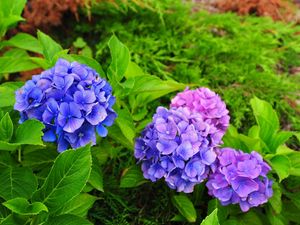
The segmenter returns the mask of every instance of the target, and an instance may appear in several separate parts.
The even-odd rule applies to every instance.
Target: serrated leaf
[[[135,128],[133,120],[131,115],[128,109],[117,109],[116,111],[118,115],[118,116],[116,119],[116,123],[119,127],[123,134],[131,144],[133,144],[133,140],[135,136]]]
[[[17,72],[33,70],[34,69],[39,68],[39,65],[35,64],[30,58],[31,57],[18,57],[18,58],[11,56],[4,56],[0,57],[0,76],[1,78],[1,74],[11,73],[15,73]]]
[[[47,225],[92,225],[92,223],[85,219],[81,217],[75,215],[69,214],[65,214],[63,215],[62,215],[54,217],[50,217],[48,221],[44,224]]]
[[[115,35],[113,35],[110,39],[108,43],[108,44],[110,51],[112,60],[110,65],[108,69],[108,72],[109,80],[114,80],[118,82],[120,82],[124,76],[128,66],[130,60],[130,56],[128,48],[122,43],[121,43]]]
[[[37,186],[37,181],[31,169],[24,167],[10,167],[10,166],[0,170],[0,195],[3,199],[7,200],[18,197],[23,197],[27,199],[29,199],[34,191],[36,190]]]
[[[272,142],[271,142],[269,147],[271,151],[272,152],[276,152],[277,148],[281,145],[283,144],[290,138],[294,135],[294,132],[288,131],[281,131],[279,132],[274,134],[272,138]]]
[[[256,97],[255,97],[251,99],[250,103],[253,110],[254,115],[258,124],[260,128],[260,136],[263,141],[269,146],[271,146],[272,141],[272,137],[279,129],[279,120],[277,115],[275,111],[269,103],[265,101],[261,100]],[[274,148],[272,152],[273,152],[277,151]]]
[[[2,119],[0,121],[0,140],[3,141],[9,142],[13,134],[13,124],[11,119],[9,113],[6,113]]]
[[[275,170],[279,177],[279,181],[281,182],[284,179],[288,177],[290,173],[291,163],[288,157],[284,155],[275,155],[275,156],[271,158],[271,165],[274,170]]]
[[[269,202],[274,210],[277,214],[281,214],[280,213],[282,209],[282,205],[281,194],[282,196],[281,190],[278,184],[278,183],[275,182],[273,185],[272,190],[273,188],[273,195],[269,200]]]
[[[218,213],[218,209],[215,209],[212,213],[205,218],[201,223],[201,225],[220,225],[219,223],[218,216],[217,211]]]
[[[7,201],[2,204],[5,206],[13,212],[18,214],[26,216],[31,215],[36,215],[43,211],[48,212],[48,210],[46,206],[42,203],[41,202],[37,202],[29,203],[27,199],[18,197],[20,198],[15,198]]]
[[[68,150],[60,154],[55,161],[52,167],[50,172],[41,188],[35,192],[32,199],[35,201],[39,201],[45,204],[48,208],[50,212],[54,213],[58,208],[63,207],[73,198],[79,194],[86,184],[90,174],[92,161],[91,160],[90,146],[86,146],[75,150]]]
[[[174,205],[185,218],[190,222],[195,222],[197,218],[197,216],[196,211],[193,204],[189,198],[187,196],[183,195],[175,195],[174,197],[173,195],[172,201]]]
[[[62,47],[49,36],[44,33],[40,31],[37,32],[38,39],[42,48],[43,52],[43,56],[51,63],[52,63],[53,57],[59,52],[63,50]]]
[[[14,36],[8,40],[7,41],[3,41],[1,46],[3,47],[6,46],[10,46],[15,47],[26,50],[42,54],[42,49],[38,40],[34,37],[26,33],[18,33],[18,34]]]
[[[82,217],[86,217],[88,213],[88,210],[92,207],[94,203],[97,199],[96,197],[86,193],[82,193],[72,199],[65,204],[65,206],[56,211],[55,215],[67,214],[71,214],[76,215]]]
[[[241,214],[238,219],[239,219],[239,225],[263,225],[262,221],[259,215],[253,211],[249,211],[249,212]]]
[[[11,107],[14,105],[15,101],[15,91],[20,88],[23,84],[23,82],[7,82],[5,83],[0,85],[0,100],[1,98],[0,104],[0,108],[3,107]]]
[[[17,128],[15,137],[16,137],[14,142],[18,144],[22,144],[39,145],[43,145],[42,137],[43,135],[44,124],[37,120],[34,120],[30,119],[32,120],[27,120],[23,123]]]
[[[147,182],[144,178],[140,168],[136,165],[129,168],[124,171],[122,176],[121,178],[120,187],[123,188],[129,188],[136,187],[146,182]]]
[[[96,158],[95,159],[94,157],[93,162],[91,173],[88,181],[93,187],[99,191],[104,191],[103,188],[103,175],[101,167],[100,167]]]

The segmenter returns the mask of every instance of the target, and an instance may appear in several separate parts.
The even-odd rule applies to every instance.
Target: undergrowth
[[[299,96],[297,90],[300,80],[299,75],[290,72],[300,65],[298,53],[300,49],[299,27],[279,22],[275,22],[268,18],[246,17],[240,17],[234,14],[209,14],[205,12],[191,13],[189,6],[174,3],[166,9],[166,5],[158,5],[156,9],[140,8],[128,9],[122,12],[113,8],[102,9],[100,5],[92,8],[92,22],[82,21],[78,24],[64,25],[64,29],[70,29],[75,26],[75,33],[67,39],[61,37],[61,42],[68,46],[78,37],[82,37],[93,50],[94,56],[103,63],[107,62],[108,50],[105,46],[106,42],[113,32],[131,49],[132,59],[148,73],[165,78],[171,77],[178,81],[187,83],[208,86],[220,94],[227,104],[231,112],[231,122],[241,130],[247,130],[247,124],[251,124],[254,119],[250,112],[249,99],[255,95],[260,98],[270,102],[281,115],[283,129],[300,129],[300,108],[296,101]]]

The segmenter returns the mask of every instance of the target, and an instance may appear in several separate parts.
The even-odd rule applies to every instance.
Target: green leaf
[[[88,181],[93,187],[99,191],[104,192],[103,185],[103,177],[102,170],[98,163],[98,160],[95,158],[93,158],[93,161],[91,173]]]
[[[0,170],[0,195],[3,199],[7,200],[18,197],[23,197],[27,199],[29,199],[34,191],[36,190],[37,186],[37,181],[31,169],[24,167],[10,167],[10,166]]]
[[[77,38],[73,43],[74,47],[79,48],[84,48],[87,44],[82,37],[77,37]]]
[[[2,13],[2,16],[6,17],[10,15],[21,15],[22,12],[25,6],[26,2],[26,0],[1,0],[0,9],[0,16]]]
[[[16,133],[15,143],[22,144],[39,145],[43,145],[42,137],[43,135],[44,124],[37,120],[28,120],[23,123],[17,128]]]
[[[43,203],[39,202],[33,202],[32,204],[27,201],[27,199],[18,197],[20,198],[15,198],[7,201],[2,204],[5,206],[13,212],[18,214],[27,216],[30,215],[36,215],[43,211],[48,212],[48,210],[46,206]]]
[[[83,193],[78,195],[66,203],[63,207],[56,211],[55,215],[70,214],[76,215],[82,217],[86,217],[90,208],[92,207],[94,203],[97,199],[96,197],[86,193]]]
[[[49,174],[41,188],[34,193],[33,198],[34,201],[40,201],[45,204],[48,208],[50,212],[54,213],[57,209],[66,205],[68,201],[78,195],[84,187],[89,177],[91,169],[92,159],[91,160],[90,146],[86,146],[75,150],[69,150],[62,153],[58,156],[53,165]]]
[[[277,148],[277,155],[282,155],[286,157],[288,157],[289,160],[291,165],[290,167],[289,174],[292,175],[296,176],[300,176],[300,153],[299,151],[295,151],[291,149],[286,146],[282,145]]]
[[[275,111],[269,103],[265,101],[261,100],[256,97],[255,97],[251,99],[250,103],[253,110],[254,115],[258,124],[260,128],[260,136],[263,141],[269,146],[271,146],[272,141],[272,137],[279,129],[279,120],[277,115]],[[277,149],[269,149],[273,152],[277,151],[275,150]]]
[[[10,39],[8,41],[4,41],[1,43],[1,47],[8,46],[16,47],[22,49],[38,53],[42,54],[42,49],[39,42],[36,38],[31,35],[24,33],[18,33],[18,34],[14,36]]]
[[[238,131],[237,130],[234,126],[230,125],[222,140],[223,140],[223,144],[222,147],[229,147],[242,150],[247,150],[247,146],[240,140]]]
[[[6,217],[6,218],[1,221],[0,220],[0,225],[22,225],[27,223],[27,218],[23,216],[20,216],[16,214],[11,214]]]
[[[220,225],[219,223],[218,216],[217,211],[218,213],[218,209],[215,209],[212,213],[205,218],[201,223],[201,225]]]
[[[272,142],[271,142],[269,147],[271,151],[272,152],[276,152],[277,148],[281,145],[285,143],[288,139],[294,135],[294,132],[288,131],[281,131],[279,132],[274,134],[272,138]]]
[[[220,204],[218,200],[217,199],[213,199],[208,202],[208,210],[207,214],[211,214],[215,209],[219,210],[217,212],[219,222],[222,223],[225,221],[229,213],[229,212],[228,208],[221,205]]]
[[[147,182],[144,178],[140,168],[137,166],[135,165],[127,169],[125,169],[122,175],[120,185],[121,188],[131,188],[136,187]]]
[[[75,215],[69,214],[65,214],[63,215],[62,215],[54,217],[50,217],[48,221],[44,224],[47,225],[92,225],[92,223],[85,219],[81,217]]]
[[[20,145],[21,144],[13,143],[8,143],[4,141],[0,141],[0,150],[8,151],[12,151],[17,149]]]
[[[13,124],[11,119],[9,113],[6,113],[2,119],[0,121],[0,140],[4,141],[9,142],[13,134]]]
[[[53,57],[59,52],[63,50],[62,47],[49,36],[40,31],[37,32],[38,39],[42,48],[44,57],[52,64]]]
[[[34,169],[43,169],[43,168],[51,166],[55,160],[55,159],[58,155],[58,153],[56,149],[52,149],[46,148],[48,149],[39,149],[35,151],[27,152],[28,151],[23,151],[23,156],[22,165],[30,167]]]
[[[141,68],[135,63],[131,61],[130,61],[128,65],[127,69],[125,73],[125,76],[127,79],[138,76],[142,76],[145,75],[145,74]]]
[[[273,191],[273,195],[269,200],[269,202],[272,207],[277,214],[280,214],[282,209],[282,202],[281,197],[282,195],[281,190],[278,184],[278,183],[275,182],[272,187]]]
[[[275,155],[275,156],[271,158],[271,165],[274,170],[275,170],[279,177],[279,182],[280,182],[284,179],[288,177],[290,173],[291,163],[288,157],[283,155]]]
[[[0,76],[1,78],[1,74],[16,73],[16,72],[27,71],[35,69],[40,67],[40,66],[36,64],[31,60],[29,56],[27,57],[18,57],[18,58],[11,56],[4,56],[0,57]]]
[[[0,108],[3,107],[11,107],[14,105],[15,101],[15,91],[20,88],[23,84],[23,82],[7,82],[5,83],[0,85],[0,100],[1,98],[0,104]]]
[[[131,142],[126,138],[121,130],[118,125],[114,125],[108,128],[108,136],[112,138],[119,143],[128,149],[132,150],[134,146],[132,140]]]
[[[263,225],[262,221],[259,215],[253,211],[249,211],[246,213],[242,213],[244,214],[239,215],[239,225]]]
[[[135,128],[133,120],[131,115],[128,109],[116,109],[118,116],[116,119],[116,123],[119,127],[123,134],[131,144],[133,144],[133,140],[135,136]]]
[[[183,89],[187,86],[185,84],[179,83],[173,80],[162,80],[159,78],[155,76],[151,75],[144,75],[140,76],[137,76],[129,78],[125,83],[124,81],[124,85],[126,85],[126,83],[132,83],[134,84],[131,90],[130,94],[138,94],[148,92],[148,93],[155,92],[159,93],[160,92],[165,92],[169,93],[178,90]]]
[[[130,54],[128,49],[123,43],[122,44],[114,34],[110,39],[108,43],[112,59],[111,63],[108,69],[108,76],[109,80],[114,80],[118,82],[120,82],[124,76],[128,66],[130,59]]]
[[[195,222],[197,218],[197,216],[196,211],[193,204],[189,198],[187,196],[183,195],[175,195],[174,197],[173,195],[172,201],[174,205],[185,218],[190,222]]]

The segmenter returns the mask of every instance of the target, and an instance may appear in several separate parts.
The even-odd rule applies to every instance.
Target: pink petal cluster
[[[214,127],[218,131],[217,133],[218,137],[214,137],[221,140],[227,129],[229,125],[230,116],[225,103],[221,99],[219,95],[207,88],[202,87],[194,90],[189,90],[188,88],[184,91],[179,93],[172,99],[170,104],[171,108],[187,107],[190,111],[199,113],[202,117],[203,121],[204,121]]]

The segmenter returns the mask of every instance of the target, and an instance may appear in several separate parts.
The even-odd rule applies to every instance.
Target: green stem
[[[21,146],[20,146],[17,151],[18,151],[18,162],[22,163],[21,162],[22,160],[21,155],[22,153]]]

